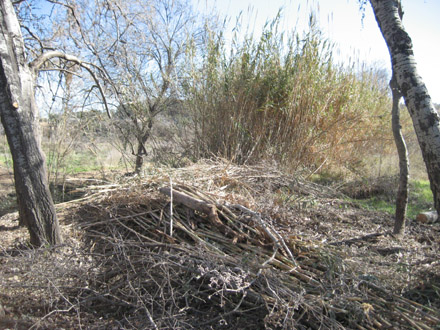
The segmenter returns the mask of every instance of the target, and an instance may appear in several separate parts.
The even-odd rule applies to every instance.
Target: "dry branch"
[[[209,221],[222,232],[225,236],[229,237],[233,237],[235,242],[243,240],[243,235],[235,231],[231,228],[227,226],[219,219],[216,206],[207,202],[190,196],[182,192],[177,191],[167,187],[163,187],[158,190],[163,194],[171,197],[171,193],[172,194],[174,202],[182,204],[194,211],[207,215]]]
[[[195,198],[189,196],[184,193],[176,191],[173,191],[172,193],[174,201],[182,204],[186,206],[195,211],[201,212],[208,216],[212,222],[218,224],[222,222],[218,218],[216,206]],[[171,188],[163,187],[158,190],[163,194],[171,197]]]

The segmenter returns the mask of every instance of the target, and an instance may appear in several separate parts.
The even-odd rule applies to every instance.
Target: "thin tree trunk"
[[[144,158],[147,154],[146,147],[145,149],[145,144],[148,140],[151,134],[151,132],[153,124],[153,120],[154,119],[150,118],[147,125],[147,131],[143,133],[143,134],[139,140],[138,143],[136,155],[135,168],[134,173],[139,175],[143,167],[144,162]]]
[[[34,93],[34,72],[27,63],[25,58],[24,45],[18,21],[14,9],[10,0],[1,0],[0,6],[0,117],[5,130],[13,161],[15,185],[19,210],[20,220],[29,230],[31,244],[38,246],[45,244],[57,244],[61,242],[59,227],[53,201],[48,187],[47,172],[45,164],[45,159],[40,146],[37,129],[38,121]]]
[[[414,128],[416,133],[426,167],[434,199],[434,204],[437,211],[440,215],[440,118],[434,107],[426,87],[421,78],[418,74],[410,37],[404,29],[399,13],[400,5],[400,1],[396,0],[370,0],[377,22],[387,44],[391,58],[393,73],[395,74],[396,80],[412,119]]]
[[[140,174],[143,167],[144,161],[144,155],[146,155],[144,145],[140,143],[138,143],[137,151],[136,156],[134,173],[139,175]]]
[[[402,96],[396,82],[394,74],[390,82],[390,87],[392,91],[393,100],[392,113],[392,129],[399,158],[399,168],[400,172],[399,181],[399,186],[396,199],[396,207],[394,228],[393,233],[397,235],[403,235],[405,228],[405,219],[408,201],[409,164],[408,155],[406,144],[401,130],[400,119],[399,102]]]

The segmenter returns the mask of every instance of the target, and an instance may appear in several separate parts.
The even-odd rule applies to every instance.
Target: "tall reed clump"
[[[194,149],[197,157],[220,156],[241,164],[254,162],[263,159],[272,159],[291,170],[302,168],[316,170],[320,168],[336,166],[349,168],[359,168],[365,154],[378,140],[391,140],[388,126],[390,103],[386,84],[381,83],[376,73],[371,70],[355,71],[352,65],[335,65],[333,58],[334,47],[322,34],[311,15],[309,32],[302,36],[296,34],[286,38],[279,30],[280,17],[265,26],[261,36],[258,40],[248,35],[241,41],[235,36],[230,46],[221,33],[208,33],[205,54],[192,62],[190,77],[185,85],[186,99],[191,110],[194,135]]]

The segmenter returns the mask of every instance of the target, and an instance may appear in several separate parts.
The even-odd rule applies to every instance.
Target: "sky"
[[[318,16],[318,22],[321,29],[331,41],[337,45],[337,60],[348,63],[358,60],[367,64],[386,69],[390,72],[390,58],[386,44],[380,32],[369,2],[365,9],[365,15],[363,19],[357,0],[197,0],[192,0],[193,4],[198,10],[205,11],[216,9],[222,16],[226,15],[233,18],[232,22],[235,23],[235,18],[241,12],[254,28],[256,32],[261,31],[265,22],[275,17],[279,9],[283,6],[283,29],[291,32],[295,27],[297,31],[302,31],[307,28],[309,12],[313,8]],[[404,10],[403,23],[413,42],[414,51],[419,73],[426,85],[434,103],[440,103],[440,18],[440,0],[402,0],[403,10]]]

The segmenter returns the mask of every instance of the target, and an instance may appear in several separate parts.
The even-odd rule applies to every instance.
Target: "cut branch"
[[[167,187],[163,187],[159,191],[163,194],[171,197],[171,194],[175,203],[180,203],[186,206],[191,209],[207,215],[212,222],[218,225],[224,225],[218,218],[216,206],[195,198],[189,196],[181,192],[174,190],[171,192],[171,188]]]
[[[207,215],[209,221],[222,232],[225,236],[232,237],[234,241],[237,241],[243,239],[243,235],[235,231],[226,225],[219,219],[217,211],[217,207],[213,204],[208,203],[199,199],[197,199],[186,194],[175,190],[168,187],[164,187],[159,189],[160,193],[172,197],[174,203],[180,203],[193,210],[201,213]]]

